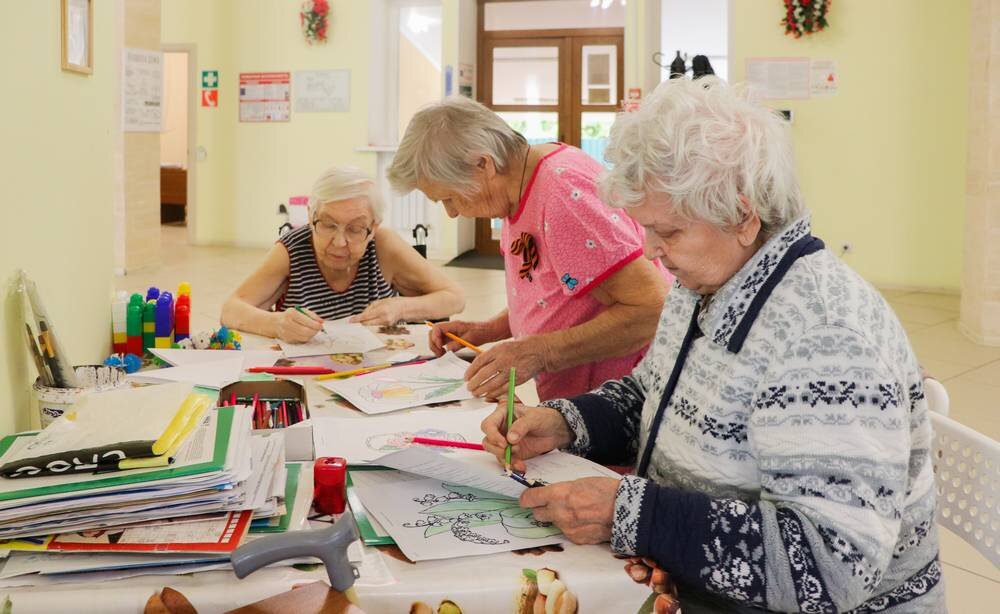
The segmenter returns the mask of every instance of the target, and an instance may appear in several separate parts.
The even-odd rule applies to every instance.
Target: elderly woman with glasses
[[[522,408],[508,433],[503,410],[483,422],[487,447],[501,458],[511,443],[516,468],[524,468],[524,460],[559,447],[605,464],[635,465],[635,474],[617,478],[587,478],[524,491],[520,502],[538,521],[553,522],[576,543],[610,542],[616,552],[657,562],[679,584],[682,612],[856,612],[928,613],[945,611],[936,526],[930,426],[920,368],[903,328],[880,293],[814,238],[795,173],[789,127],[775,112],[754,103],[712,76],[693,81],[678,79],[660,84],[636,112],[620,116],[612,129],[607,156],[614,166],[601,185],[605,194],[646,229],[646,255],[660,259],[676,276],[651,348],[632,374],[571,398],[551,400],[539,408]]]
[[[486,322],[453,321],[435,326],[429,340],[435,353],[460,348],[445,336],[449,332],[475,344],[503,341],[479,355],[465,373],[469,389],[476,395],[500,399],[507,386],[509,369],[515,368],[518,384],[535,377],[539,399],[583,393],[604,381],[624,375],[639,361],[650,341],[668,288],[669,275],[660,265],[642,258],[642,229],[629,218],[608,207],[597,195],[596,184],[603,167],[580,149],[559,143],[531,144],[493,111],[460,95],[429,106],[416,113],[407,128],[387,175],[394,189],[405,193],[417,188],[430,199],[440,202],[449,216],[504,219],[501,244],[506,272],[507,308]]]
[[[309,201],[310,223],[285,234],[270,251],[261,265],[233,294],[223,306],[222,323],[232,328],[293,342],[306,342],[322,329],[323,320],[352,316],[352,321],[367,324],[391,324],[401,320],[441,319],[460,311],[465,306],[462,290],[434,268],[392,230],[381,226],[383,205],[373,181],[359,169],[351,167],[332,167],[315,182]]]

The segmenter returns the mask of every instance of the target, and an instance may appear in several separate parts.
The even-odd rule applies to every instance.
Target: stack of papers
[[[287,510],[284,515],[252,522],[250,535],[246,533],[243,523],[251,512],[218,513],[151,521],[107,530],[65,534],[42,539],[36,543],[34,539],[7,544],[18,550],[10,552],[6,562],[0,569],[0,587],[45,586],[67,583],[93,583],[144,575],[174,575],[230,568],[230,551],[240,542],[247,542],[260,537],[254,534],[308,529],[307,519],[313,486],[310,472],[302,472],[299,464],[289,462],[281,473],[285,491],[281,507]],[[284,560],[280,565],[316,562],[310,558]],[[52,546],[58,542],[59,551]],[[239,533],[238,538],[228,532]]]
[[[252,509],[265,503],[271,491],[271,479],[265,469],[268,445],[252,443],[250,424],[252,413],[248,407],[216,409],[205,413],[176,454],[171,466],[104,473],[89,473],[0,480],[0,538],[44,535],[69,531],[93,530],[158,518],[167,518],[212,512]],[[35,438],[36,434],[20,434],[7,437],[0,444],[0,463],[21,453]]]
[[[32,480],[37,476],[71,474],[167,465],[193,431],[200,417],[214,404],[211,398],[194,394],[191,384],[174,384],[154,389],[124,389],[84,396],[71,411],[56,420],[35,436],[22,439],[0,459],[0,475],[6,478]]]

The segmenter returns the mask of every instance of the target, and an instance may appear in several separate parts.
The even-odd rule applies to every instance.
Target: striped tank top
[[[290,270],[287,289],[276,305],[276,311],[298,306],[308,308],[324,319],[339,319],[360,313],[371,303],[380,299],[398,296],[398,292],[385,280],[377,258],[375,240],[370,241],[358,265],[357,274],[349,287],[341,293],[331,288],[320,271],[313,246],[311,226],[304,225],[280,237],[279,242],[285,246],[289,254]]]

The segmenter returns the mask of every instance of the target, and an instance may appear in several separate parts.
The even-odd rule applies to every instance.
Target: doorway
[[[624,92],[624,27],[600,27],[498,30],[484,27],[484,11],[480,11],[479,46],[479,100],[496,112],[533,144],[557,141],[579,147],[604,165],[603,152]],[[485,255],[499,254],[499,242],[502,220],[478,219],[476,223],[476,252]],[[532,4],[545,5],[539,2],[526,2],[521,5]],[[532,15],[532,11],[521,11],[522,15]]]
[[[160,136],[160,219],[165,231],[186,243],[190,233],[193,200],[193,152],[196,105],[193,97],[197,92],[192,89],[196,65],[193,48],[182,45],[164,46],[163,98],[164,102],[163,124]],[[179,227],[188,227],[183,230],[173,230]]]

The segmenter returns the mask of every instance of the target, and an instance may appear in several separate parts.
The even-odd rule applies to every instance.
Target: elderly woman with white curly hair
[[[431,348],[438,353],[460,347],[445,336],[448,332],[474,344],[503,341],[478,356],[466,372],[469,390],[480,396],[500,398],[509,378],[497,376],[515,367],[518,384],[534,377],[540,400],[581,393],[632,370],[647,348],[668,288],[667,274],[660,266],[642,258],[642,230],[634,221],[608,207],[597,195],[596,183],[603,167],[580,149],[559,143],[531,145],[491,109],[459,95],[424,108],[411,119],[387,176],[399,193],[418,189],[431,199],[441,202],[449,216],[504,219],[501,242],[506,272],[507,308],[490,320],[479,322],[455,321],[436,325],[430,335]]]
[[[282,236],[251,276],[241,284],[223,306],[221,323],[232,328],[293,342],[306,342],[322,329],[323,320],[351,317],[352,321],[367,324],[393,324],[401,320],[412,321],[445,318],[465,307],[462,289],[433,267],[391,229],[381,226],[383,202],[373,180],[358,168],[335,166],[324,172],[314,184],[309,201],[309,223]]]
[[[607,155],[614,166],[601,183],[606,195],[646,229],[646,255],[659,258],[676,277],[651,348],[632,374],[572,398],[552,400],[537,408],[520,407],[509,433],[501,410],[483,422],[486,447],[501,458],[508,442],[521,470],[525,460],[558,447],[606,464],[635,464],[635,473],[619,479],[591,478],[525,490],[520,501],[539,521],[553,522],[578,544],[609,541],[616,552],[657,562],[679,585],[683,612],[944,612],[944,592],[934,519],[935,497],[930,457],[931,434],[919,365],[902,326],[878,292],[813,238],[794,169],[788,126],[775,114],[718,80],[672,80],[659,86],[636,113],[622,115],[613,127]]]

